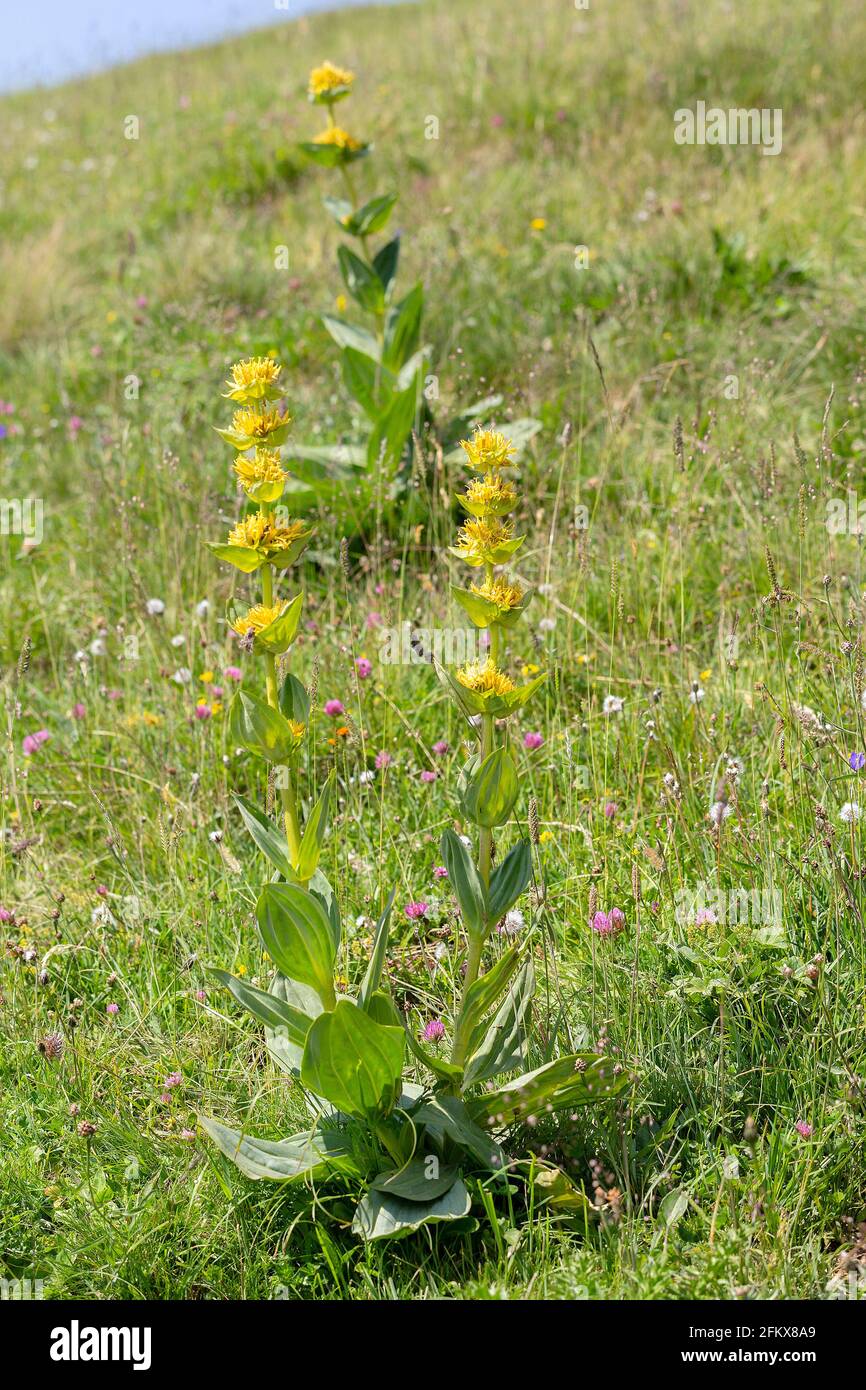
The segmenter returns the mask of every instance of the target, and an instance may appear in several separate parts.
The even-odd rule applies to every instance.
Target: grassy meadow
[[[44,1280],[45,1297],[99,1299],[779,1299],[831,1297],[866,1273],[866,1000],[864,576],[857,510],[863,499],[866,209],[865,9],[855,0],[679,3],[432,0],[315,16],[194,52],[162,55],[61,88],[0,98],[0,497],[41,503],[41,535],[0,534],[3,752],[0,762],[0,1275]],[[263,870],[230,793],[268,802],[265,775],[227,736],[232,667],[260,680],[223,616],[252,587],[203,548],[233,525],[239,507],[220,394],[229,364],[262,353],[280,357],[297,442],[351,443],[359,432],[321,316],[339,304],[338,229],[320,206],[334,179],[297,152],[320,124],[306,97],[307,70],[326,56],[356,71],[351,124],[376,146],[357,176],[368,193],[397,190],[403,291],[422,280],[438,420],[495,391],[497,427],[529,415],[542,425],[520,460],[522,575],[538,592],[504,659],[510,672],[548,670],[546,686],[514,721],[521,757],[520,829],[538,803],[533,887],[520,904],[539,976],[530,1051],[537,1066],[557,1047],[596,1047],[618,1056],[632,1079],[623,1096],[513,1133],[510,1149],[555,1160],[594,1202],[591,1222],[490,1202],[471,1229],[364,1246],[348,1232],[341,1195],[246,1181],[195,1128],[199,1110],[273,1138],[297,1128],[303,1102],[209,965],[267,982],[252,911]],[[465,471],[438,447],[435,424],[417,443],[411,508],[359,517],[353,496],[304,506],[317,534],[290,581],[307,595],[291,668],[312,688],[314,713],[300,789],[305,808],[333,766],[339,799],[322,866],[343,903],[342,976],[353,987],[383,898],[397,887],[387,975],[416,1032],[458,976],[463,940],[448,882],[435,877],[442,829],[455,825],[464,731],[429,665],[381,659],[385,630],[453,627],[455,497]],[[674,143],[674,111],[698,103],[783,110],[783,151]],[[623,910],[626,929],[607,939],[589,928],[591,904]]]

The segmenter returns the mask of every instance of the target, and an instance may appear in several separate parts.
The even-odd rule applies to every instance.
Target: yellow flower
[[[281,465],[279,451],[257,446],[253,459],[238,454],[234,464],[234,470],[247,495],[260,503],[272,503],[281,497],[287,475]]]
[[[527,663],[522,666],[521,672],[522,676],[529,677],[537,674],[540,669],[538,665],[530,663]]]
[[[478,519],[474,518],[463,525],[458,532],[456,546],[451,548],[453,554],[467,563],[476,567],[482,564],[503,562],[515,547],[514,542],[514,527],[512,521],[505,522],[495,519]]]
[[[314,143],[318,145],[333,146],[345,152],[353,153],[361,149],[361,143],[341,127],[334,125],[327,128],[314,138]]]
[[[310,98],[319,102],[331,102],[339,99],[347,94],[354,80],[355,74],[334,64],[327,59],[319,66],[312,69],[309,75],[308,91]]]
[[[280,394],[278,379],[282,370],[281,364],[268,357],[256,357],[240,361],[232,367],[230,379],[226,382],[226,397],[239,402],[244,402],[266,398],[272,399]]]
[[[700,673],[700,679],[705,681],[710,679],[712,672],[709,667]]]
[[[241,964],[236,966],[236,972],[238,976],[242,977],[246,975],[247,969],[245,965]]]
[[[460,494],[461,505],[471,514],[478,517],[502,515],[513,509],[517,500],[517,490],[513,483],[505,479],[498,472],[490,471],[480,477],[471,479],[464,494]]]
[[[221,713],[223,709],[223,701],[214,701],[211,707],[211,712],[213,716],[215,716]]]
[[[457,679],[464,687],[480,695],[492,694],[501,696],[513,691],[514,685],[510,678],[496,667],[489,658],[485,660],[468,665],[457,672]]]
[[[201,673],[199,677],[200,681],[206,684],[212,683],[214,679],[214,672],[208,670]]]
[[[272,606],[259,604],[250,608],[245,616],[237,619],[232,625],[233,629],[240,637],[251,631],[256,635],[278,618],[285,607],[285,602]]]
[[[548,830],[543,830],[539,836],[540,843],[549,843],[554,837],[552,832]]]
[[[546,219],[542,217],[537,217],[531,220],[530,226],[533,231],[543,231],[546,227]]]
[[[345,312],[348,305],[347,297],[340,293],[336,298],[335,305],[339,312]]]
[[[292,735],[297,744],[301,741],[305,732],[305,725],[302,723],[293,719],[288,719],[287,722]]]
[[[515,451],[512,441],[500,432],[477,427],[470,441],[461,440],[460,443],[466,454],[469,465],[481,473],[508,466]]]
[[[305,534],[304,522],[297,520],[284,524],[276,522],[271,515],[259,512],[241,519],[229,534],[228,545],[257,549],[267,554],[288,549]]]
[[[511,583],[503,577],[486,578],[483,583],[479,585],[472,583],[470,587],[471,592],[491,603],[495,604],[501,612],[506,613],[518,607],[524,596],[524,592],[519,584]]]
[[[262,444],[276,445],[282,443],[286,436],[292,418],[287,414],[281,415],[275,407],[247,405],[234,412],[230,429],[216,429],[222,438],[240,452],[244,452],[253,447]]]

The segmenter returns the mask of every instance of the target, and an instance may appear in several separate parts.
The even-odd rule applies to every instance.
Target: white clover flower
[[[197,617],[203,620],[208,616],[210,609],[210,604],[208,600],[204,599],[197,604],[195,611]]]
[[[624,698],[613,695],[609,695],[604,698],[602,709],[602,713],[607,716],[621,713],[623,709]]]
[[[362,784],[367,784],[373,782],[375,779],[375,769],[363,769],[358,776],[358,782]]]
[[[147,599],[146,606],[146,610],[149,615],[154,616],[162,615],[165,611],[165,604],[161,599],[155,598]]]
[[[192,678],[192,674],[189,668],[181,667],[172,675],[171,679],[176,685],[183,686],[189,684]]]
[[[178,634],[171,638],[170,645],[174,648],[179,648],[185,645],[186,637],[182,634]]]
[[[861,814],[861,808],[858,802],[847,802],[842,807],[839,813],[841,820],[848,824],[859,821]]]

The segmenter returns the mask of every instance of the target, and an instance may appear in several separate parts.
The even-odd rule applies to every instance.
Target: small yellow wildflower
[[[461,440],[460,443],[466,454],[469,465],[480,472],[487,472],[491,470],[508,466],[515,451],[513,442],[500,432],[478,427],[470,440]]]
[[[272,606],[259,604],[250,608],[246,615],[235,620],[232,626],[234,631],[241,637],[252,631],[256,635],[278,618],[285,607],[285,602]]]
[[[547,224],[545,218],[541,217],[537,217],[531,220],[530,226],[533,231],[541,231],[545,230]]]
[[[700,673],[700,679],[705,681],[710,679],[712,672],[710,667]]]
[[[234,465],[234,471],[245,491],[260,503],[270,503],[275,501],[281,496],[287,476],[281,465],[279,451],[257,446],[253,459],[241,455],[237,456]]]
[[[267,554],[288,549],[293,543],[305,534],[304,523],[299,520],[291,521],[286,524],[276,523],[271,516],[258,512],[241,519],[228,535],[228,544],[243,547],[257,549]]]
[[[466,688],[477,694],[484,695],[491,694],[500,696],[510,693],[515,688],[512,680],[495,666],[489,658],[483,661],[469,664],[457,672],[457,680]]]
[[[341,293],[335,298],[335,306],[340,313],[344,312],[348,306],[348,302],[346,296]]]
[[[537,664],[527,663],[521,667],[521,673],[523,677],[530,677],[538,674],[540,668]]]
[[[335,125],[327,128],[314,138],[314,144],[328,146],[334,146],[344,152],[353,153],[361,149],[361,143],[341,127]]]
[[[150,711],[145,711],[142,716],[143,722],[150,727],[159,727],[163,722],[162,717]]]
[[[247,972],[246,966],[242,964],[236,966],[236,974],[241,977],[245,976]]]
[[[496,472],[491,471],[480,477],[471,479],[460,499],[465,509],[473,515],[478,516],[501,515],[513,509],[517,500],[516,486]]]
[[[250,444],[267,441],[268,437],[289,423],[289,417],[282,415],[274,408],[259,409],[248,406],[240,410],[234,412],[232,419],[232,430],[239,436],[244,436],[249,439]]]
[[[480,585],[474,583],[470,585],[471,592],[493,604],[503,613],[511,611],[519,606],[524,596],[524,592],[519,584],[511,583],[503,577],[488,578]]]
[[[226,382],[226,397],[239,402],[244,402],[266,398],[273,398],[280,394],[278,379],[282,370],[281,364],[268,357],[256,357],[240,361],[232,367],[230,379]]]
[[[554,837],[552,832],[548,830],[543,830],[539,836],[539,843],[549,843]]]
[[[211,712],[213,716],[215,716],[221,713],[223,709],[223,701],[214,701],[211,707]]]
[[[354,80],[355,74],[351,71],[339,67],[326,59],[321,65],[312,69],[309,75],[308,91],[311,99],[321,102],[334,101],[347,94]]]
[[[199,679],[202,683],[209,684],[214,681],[214,672],[207,670],[200,674]]]
[[[474,518],[463,525],[458,531],[456,546],[452,548],[454,554],[468,563],[477,566],[483,563],[495,562],[491,558],[500,548],[513,540],[514,527],[512,521],[505,522],[494,519],[478,519]]]

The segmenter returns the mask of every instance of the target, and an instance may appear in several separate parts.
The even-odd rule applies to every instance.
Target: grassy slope
[[[866,19],[858,4],[700,5],[530,5],[453,2],[316,18],[197,53],[155,58],[55,92],[3,100],[0,160],[0,382],[22,431],[0,442],[1,494],[44,498],[46,539],[29,559],[3,538],[2,649],[9,711],[21,700],[3,776],[7,843],[35,842],[3,860],[0,899],[28,923],[6,938],[38,949],[50,983],[11,956],[3,968],[3,1256],[8,1270],[42,1274],[57,1294],[203,1296],[459,1294],[730,1296],[741,1286],[781,1297],[822,1291],[848,1218],[863,1218],[862,1115],[848,1076],[864,1073],[860,843],[837,820],[841,803],[856,796],[844,757],[863,742],[854,655],[862,608],[859,544],[824,528],[824,499],[861,483],[865,117],[858,102]],[[546,426],[526,469],[527,577],[554,585],[534,613],[558,620],[511,659],[545,660],[561,675],[532,718],[548,739],[529,772],[551,839],[539,850],[537,910],[572,1035],[608,1038],[638,1064],[639,1085],[627,1114],[586,1116],[549,1141],[582,1181],[596,1155],[628,1198],[621,1223],[585,1240],[536,1222],[512,1247],[486,1225],[475,1242],[365,1254],[322,1223],[286,1239],[295,1199],[219,1176],[178,1134],[199,1102],[271,1135],[290,1128],[293,1102],[239,1013],[206,983],[205,961],[262,970],[249,922],[253,860],[226,798],[254,772],[224,765],[222,724],[193,721],[191,696],[165,679],[179,665],[219,670],[233,652],[219,618],[233,583],[198,544],[236,510],[225,453],[212,434],[224,364],[274,347],[286,363],[299,438],[346,438],[353,428],[317,314],[334,302],[336,233],[319,208],[328,175],[300,167],[291,145],[317,127],[302,94],[308,66],[326,54],[360,73],[351,126],[376,138],[371,187],[400,186],[406,265],[428,288],[427,328],[446,405],[501,388],[513,414],[536,413]],[[344,799],[328,872],[343,884],[347,921],[373,910],[383,886],[432,901],[437,830],[453,817],[456,756],[422,797],[416,779],[434,739],[457,732],[427,671],[379,666],[352,718],[358,735],[338,755]],[[340,523],[320,517],[322,568],[305,576],[318,634],[298,650],[322,697],[350,695],[350,651],[375,653],[364,615],[441,620],[447,611],[447,475],[423,535],[370,543],[348,605],[334,559]],[[719,995],[690,989],[674,895],[715,870],[726,887],[775,883],[784,897],[785,945],[774,951],[739,943],[719,1029]],[[784,107],[784,154],[675,146],[671,112],[697,101]],[[722,758],[743,759],[738,808],[717,845],[706,815]],[[625,906],[631,931],[605,950],[584,928],[591,869],[602,901]],[[694,1205],[667,1245],[655,1218],[660,1196],[682,1184]],[[421,941],[408,934],[392,961],[396,981],[429,987]],[[797,699],[821,709],[841,733],[817,749],[789,712]],[[73,1014],[76,1044],[52,1070],[34,1044]],[[381,746],[395,753],[395,769],[366,790],[350,780]],[[767,608],[766,544],[798,601]],[[83,675],[71,658],[105,625],[109,651]],[[100,1126],[89,1155],[66,1111],[73,1101]],[[660,804],[661,776],[673,768],[684,790],[680,812]],[[22,735],[45,725],[54,737],[29,764],[20,755]],[[30,672],[16,692],[13,667],[25,632],[35,643]],[[170,1108],[160,1103],[162,1078],[177,1067],[186,1079]],[[632,865],[643,879],[642,939],[637,956]],[[670,441],[676,415],[684,419],[686,469],[678,468]],[[312,788],[332,755],[321,720]],[[802,976],[816,951],[829,956],[816,990]],[[588,548],[571,525],[576,504],[590,507]],[[628,697],[621,720],[600,715],[608,691]],[[606,401],[586,343],[589,329],[605,370]],[[818,833],[813,797],[828,807],[833,835]],[[114,923],[91,920],[105,884]],[[724,637],[738,624],[738,665],[727,664]],[[274,246],[290,246],[290,272],[273,271]],[[703,704],[689,704],[689,683],[705,670]],[[591,270],[574,271],[574,246],[590,247]],[[127,115],[140,117],[141,139],[122,139]],[[168,608],[157,622],[143,612],[153,594]],[[439,117],[440,140],[424,141],[426,116]],[[800,1116],[816,1126],[809,1142],[792,1133]],[[746,1115],[757,1116],[757,1142],[742,1141]],[[139,400],[124,399],[127,375],[141,379]],[[122,660],[128,636],[138,638],[139,660]],[[81,725],[68,719],[76,698],[89,710]],[[739,400],[723,396],[729,374],[739,377]],[[224,828],[224,856],[207,836]]]

